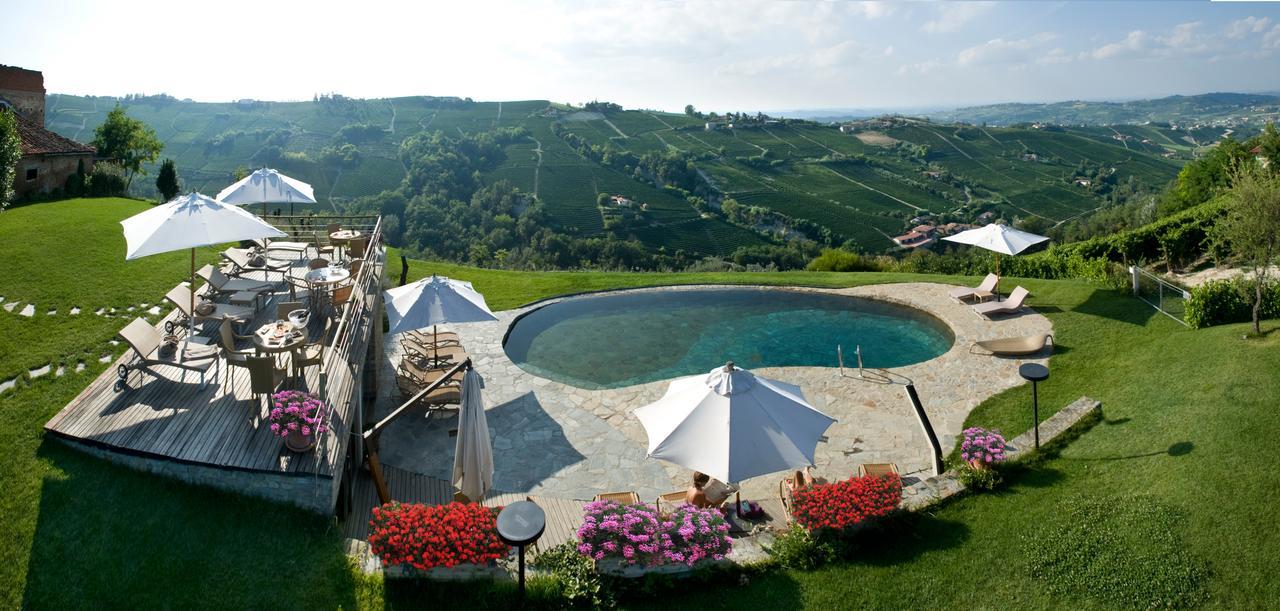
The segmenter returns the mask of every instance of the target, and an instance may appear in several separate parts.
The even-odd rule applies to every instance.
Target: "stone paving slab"
[[[1024,362],[1047,363],[1047,353],[1021,359],[972,354],[968,349],[978,340],[1053,332],[1051,321],[1031,310],[991,322],[947,295],[955,286],[930,283],[897,283],[841,289],[797,289],[878,299],[922,309],[945,322],[956,336],[954,346],[941,356],[915,365],[875,371],[860,379],[856,370],[821,367],[772,367],[753,370],[756,374],[799,385],[811,404],[837,419],[816,451],[817,474],[833,481],[855,475],[858,463],[895,463],[904,475],[930,476],[930,449],[905,392],[905,381],[913,381],[946,453],[951,449],[968,413],[981,402],[1000,391],[1024,384],[1016,369]],[[501,347],[504,334],[514,318],[555,300],[497,313],[498,321],[452,325],[486,382],[484,397],[495,451],[495,487],[504,490],[586,500],[600,492],[635,490],[643,499],[688,486],[689,470],[644,457],[647,443],[643,428],[631,412],[664,394],[667,380],[605,391],[581,389],[529,373],[511,361]],[[448,479],[456,440],[448,432],[456,427],[456,412],[443,412],[433,417],[407,416],[390,425],[381,437],[381,458],[386,464]],[[381,393],[374,412],[381,418],[398,404],[393,373],[401,357],[395,336],[387,336],[380,380]],[[776,495],[779,473],[742,482],[745,496],[760,498]],[[663,287],[638,291],[677,291],[707,287]]]

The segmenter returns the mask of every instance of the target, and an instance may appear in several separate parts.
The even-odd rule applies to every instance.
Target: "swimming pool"
[[[627,291],[569,298],[538,308],[517,319],[508,331],[503,348],[515,364],[537,375],[586,389],[614,388],[705,372],[731,359],[744,368],[775,366],[837,366],[837,344],[844,348],[846,366],[855,367],[854,347],[861,345],[865,367],[897,367],[929,360],[948,351],[955,337],[945,323],[922,311],[877,300],[810,291],[756,288],[709,288]]]

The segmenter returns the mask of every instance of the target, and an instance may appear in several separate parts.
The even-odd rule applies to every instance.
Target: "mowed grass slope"
[[[856,558],[815,572],[782,572],[753,576],[749,584],[704,582],[657,600],[626,599],[624,607],[651,608],[771,609],[1012,607],[1017,608],[1114,608],[1104,599],[1077,593],[1056,594],[1028,573],[1038,538],[1074,522],[1067,509],[1076,499],[1109,498],[1119,515],[1153,503],[1174,509],[1175,518],[1157,524],[1180,539],[1186,552],[1211,570],[1205,588],[1210,606],[1266,609],[1280,605],[1280,587],[1266,568],[1280,565],[1280,537],[1273,529],[1280,477],[1267,460],[1267,449],[1280,432],[1274,414],[1280,357],[1280,333],[1245,342],[1242,324],[1190,332],[1127,295],[1080,282],[1010,279],[1032,289],[1031,303],[1052,320],[1060,346],[1051,363],[1052,377],[1041,386],[1042,418],[1083,394],[1103,400],[1106,418],[1041,465],[1014,477],[1006,491],[961,499],[865,541]],[[65,608],[103,607],[372,608],[509,608],[516,603],[511,586],[386,584],[350,570],[333,523],[292,509],[180,484],[113,466],[43,438],[41,426],[106,366],[93,361],[84,373],[35,379],[0,395],[0,487],[0,607]],[[410,278],[436,273],[472,281],[495,309],[509,308],[544,297],[587,290],[680,283],[787,284],[829,286],[924,280],[973,283],[977,279],[886,274],[783,273],[731,274],[517,273],[411,261]],[[86,268],[111,269],[113,277],[83,299],[124,304],[140,298],[133,286],[150,287],[152,302],[185,275],[185,260],[147,267],[144,261],[121,263],[113,247],[87,245],[77,263]],[[998,426],[1011,436],[1030,426],[1029,389],[1017,387],[980,405],[968,422]],[[1151,562],[1174,563],[1175,559],[1149,557],[1158,546],[1119,538],[1110,556],[1096,561],[1101,572],[1136,580],[1148,574]],[[45,222],[43,227],[64,243],[110,238],[120,219],[144,205],[136,202],[99,200],[106,229],[90,231],[89,223]],[[25,290],[77,296],[76,281],[47,265],[30,265],[22,271]],[[26,226],[76,210],[69,201],[0,212],[0,230],[8,230],[17,211]],[[65,320],[61,316],[27,319],[0,311],[10,331],[29,325],[32,345]],[[92,317],[84,335],[87,346],[110,337],[125,320]],[[6,242],[7,259],[43,259],[47,254],[20,240]],[[555,608],[541,585],[535,591],[535,605]],[[10,287],[15,276],[2,271],[0,286]],[[0,352],[5,368],[16,353]]]

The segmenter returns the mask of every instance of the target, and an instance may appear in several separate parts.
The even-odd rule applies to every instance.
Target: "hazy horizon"
[[[574,104],[600,98],[627,106],[679,111],[687,104],[713,111],[809,112],[887,109],[939,109],[1010,102],[1117,101],[1218,92],[1261,93],[1280,88],[1280,5],[1253,3],[1166,2],[728,3],[674,3],[652,4],[551,2],[430,6],[364,3],[359,14],[343,3],[230,3],[192,6],[149,1],[100,5],[77,0],[14,5],[0,27],[0,62],[43,71],[48,92],[81,95],[166,94],[216,103],[244,98],[297,102],[328,91],[361,98],[437,95],[489,100],[546,99]]]

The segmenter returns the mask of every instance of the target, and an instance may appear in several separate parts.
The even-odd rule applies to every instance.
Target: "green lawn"
[[[628,607],[793,608],[1115,607],[1106,593],[1051,589],[1080,583],[1079,576],[1117,576],[1137,589],[1163,569],[1189,563],[1209,568],[1203,591],[1212,607],[1263,608],[1280,606],[1280,587],[1267,569],[1280,565],[1280,537],[1274,528],[1280,481],[1264,451],[1280,434],[1274,415],[1280,359],[1280,333],[1244,342],[1245,325],[1188,331],[1128,296],[1080,282],[1018,280],[1033,291],[1032,304],[1052,319],[1060,348],[1051,363],[1052,377],[1041,386],[1042,417],[1084,394],[1104,401],[1105,419],[1042,464],[1016,475],[1003,492],[960,499],[867,540],[854,559],[810,573],[780,572],[752,576],[749,585],[702,584],[658,600],[630,598]],[[388,585],[350,570],[333,522],[265,502],[183,485],[116,467],[43,439],[41,426],[106,366],[90,358],[85,372],[20,381],[16,389],[0,394],[0,525],[0,607],[65,608],[96,607],[376,607],[509,608],[510,587]],[[0,213],[7,265],[0,268],[0,296],[41,304],[41,315],[28,319],[0,311],[0,372],[17,371],[48,355],[108,350],[106,342],[125,321],[83,314],[74,324],[60,312],[67,307],[153,302],[186,273],[183,255],[124,263],[117,221],[143,208],[142,203],[120,200],[88,200],[35,205]],[[579,291],[673,283],[732,283],[834,286],[927,279],[911,275],[800,273],[725,274],[515,273],[410,261],[410,278],[439,273],[472,281],[497,310],[549,296]],[[1116,509],[1109,551],[1054,582],[1031,578],[1031,562],[1075,522],[1069,508],[1079,499],[1098,499]],[[969,418],[971,423],[998,426],[1011,436],[1029,427],[1028,390],[1019,387],[987,401]],[[1172,537],[1184,553],[1171,559],[1164,547]],[[59,316],[43,316],[45,304],[58,305]]]

